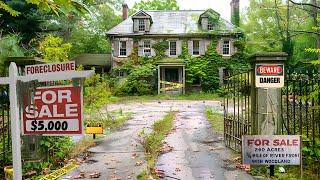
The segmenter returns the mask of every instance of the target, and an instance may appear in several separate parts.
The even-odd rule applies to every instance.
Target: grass
[[[192,94],[179,95],[175,95],[165,94],[157,95],[139,96],[128,96],[131,98],[125,97],[119,97],[115,98],[110,102],[117,103],[136,102],[141,102],[159,100],[221,100],[221,96],[220,98],[219,95],[215,93],[190,93]]]
[[[96,145],[95,141],[92,138],[86,137],[82,139],[79,142],[75,143],[75,144],[71,149],[68,155],[70,159],[71,158],[72,159],[77,157],[88,150],[89,148],[94,146]]]
[[[140,134],[142,138],[142,145],[143,145],[146,156],[147,165],[147,169],[145,170],[137,176],[137,179],[142,180],[147,180],[151,176],[155,178],[156,178],[156,175],[154,170],[156,161],[159,156],[160,156],[162,147],[163,145],[163,141],[168,133],[172,130],[174,125],[173,124],[174,119],[177,112],[170,112],[162,119],[157,121],[153,124],[152,129],[153,130],[150,134],[146,134],[143,130]]]
[[[216,109],[206,106],[205,110],[205,114],[207,119],[210,123],[213,129],[220,134],[223,134],[224,130],[224,119],[223,114],[217,111]]]
[[[113,131],[111,130],[116,130],[123,126],[132,116],[132,113],[124,113],[121,108],[120,110],[113,111],[108,113],[107,116],[100,114],[101,113],[97,111],[91,112],[91,118],[88,118],[85,122],[85,124],[91,124],[102,123],[102,125],[104,128]]]

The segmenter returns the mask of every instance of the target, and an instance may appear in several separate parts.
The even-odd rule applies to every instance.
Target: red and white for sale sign
[[[37,88],[35,93],[33,102],[25,103],[23,114],[23,131],[22,129],[24,135],[34,135],[38,134],[45,135],[73,135],[82,134],[82,96],[80,87],[59,86],[57,87],[43,87]]]

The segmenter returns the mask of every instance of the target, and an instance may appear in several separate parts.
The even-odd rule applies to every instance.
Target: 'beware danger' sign
[[[263,88],[282,88],[284,85],[284,65],[282,64],[257,64],[256,67],[255,71],[256,73],[256,87]]]
[[[56,87],[45,87],[37,88],[35,92],[34,99],[30,102],[26,102],[24,107],[23,116],[23,133],[26,135],[42,134],[43,135],[69,135],[82,134],[82,101],[81,88],[79,87],[60,86]]]
[[[255,135],[251,136],[242,136],[242,154],[243,164],[260,165],[299,165],[301,162],[301,137],[296,135]]]

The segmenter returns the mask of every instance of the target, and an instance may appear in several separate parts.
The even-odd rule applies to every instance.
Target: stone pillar
[[[252,87],[251,91],[252,101],[251,105],[252,113],[252,135],[275,135],[280,133],[281,129],[281,121],[282,123],[281,114],[281,88],[257,88],[255,85],[255,76],[256,72],[255,68],[256,64],[266,63],[267,64],[279,64],[284,63],[288,54],[280,52],[276,52],[274,53],[261,53],[255,54],[251,57],[252,59],[253,70],[251,74],[251,79]]]

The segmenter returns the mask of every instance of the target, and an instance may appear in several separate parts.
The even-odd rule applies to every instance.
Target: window
[[[208,30],[213,30],[214,27],[212,22],[208,22],[208,28],[207,26]]]
[[[145,20],[143,19],[139,19],[139,31],[145,31]]]
[[[176,48],[177,43],[174,41],[170,41],[169,45],[169,49],[170,53],[169,51],[170,56],[176,56],[177,54],[176,49],[177,51],[177,46]]]
[[[230,55],[230,41],[223,41],[222,50],[222,54],[227,56]]]
[[[149,41],[144,41],[143,50],[144,57],[145,56],[150,57],[151,55],[151,42]]]
[[[121,72],[120,70],[118,76],[120,77],[124,77],[125,76],[125,72],[121,70]]]
[[[193,55],[199,55],[200,53],[199,49],[200,45],[200,41],[196,40],[194,40],[193,43]]]
[[[120,41],[119,55],[122,56],[127,56],[126,41]]]

